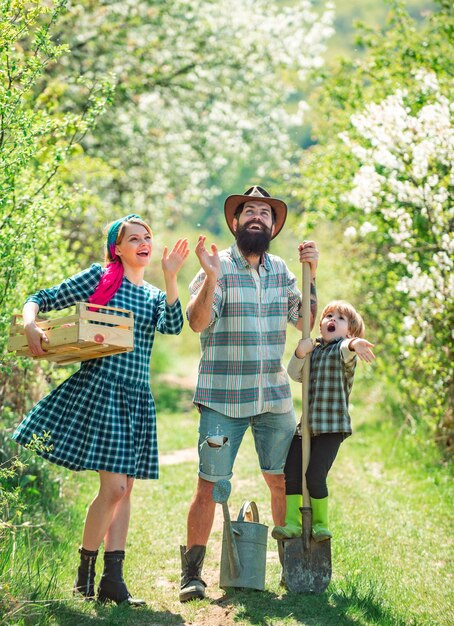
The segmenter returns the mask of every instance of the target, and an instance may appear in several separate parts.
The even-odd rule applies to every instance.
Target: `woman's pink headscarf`
[[[115,251],[116,243],[121,225],[126,222],[134,218],[142,221],[139,215],[133,214],[129,215],[113,222],[109,229],[106,244],[108,262],[105,267],[103,274],[95,291],[88,299],[89,302],[101,305],[106,305],[113,297],[120,287],[122,283],[124,272],[124,268],[122,263]]]

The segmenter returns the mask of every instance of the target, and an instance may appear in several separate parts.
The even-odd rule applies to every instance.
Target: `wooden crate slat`
[[[79,356],[69,356],[71,355],[64,356],[60,356],[57,362],[63,365],[80,362],[102,357],[99,353],[100,352],[86,353],[83,350]],[[103,357],[110,356],[124,352],[129,351],[126,349],[111,349],[106,351],[102,355]]]
[[[127,309],[105,305],[101,305],[93,303],[81,302],[77,302],[76,306],[78,313],[82,313],[88,309],[93,310],[93,309],[106,310],[116,311],[122,313],[126,313],[130,316],[133,316],[133,312]]]
[[[80,319],[85,321],[92,321],[100,323],[122,326],[129,328],[129,327],[133,326],[133,319],[129,317],[123,316],[118,316],[90,311],[81,311],[80,315]]]
[[[50,342],[43,344],[43,349],[47,352],[56,346],[75,343],[79,341],[79,326],[74,324],[65,328],[50,329],[46,333]],[[14,337],[14,336],[10,338],[9,347],[11,350],[24,349],[28,349],[28,343],[25,334],[21,334]]]
[[[66,324],[72,324],[78,322],[79,318],[78,314],[74,312],[74,314],[61,317],[57,318],[47,319],[38,319],[36,323],[41,328],[52,328]]]
[[[115,327],[111,327],[98,325],[88,325],[82,324],[79,329],[79,339],[91,342],[98,343],[99,345],[106,344],[112,344],[125,347],[131,346],[133,339],[133,332],[128,330]],[[103,341],[96,341],[95,336],[103,337]]]
[[[46,330],[65,324],[76,324],[79,320],[79,316],[76,314],[68,316],[59,318],[44,320],[37,320],[36,323],[41,329]],[[10,331],[19,334],[25,335],[25,330],[21,321],[22,316],[16,315],[13,317],[18,318],[18,322],[14,322],[11,324]]]
[[[24,329],[20,323],[21,315],[13,315],[8,342],[8,350],[16,352],[16,356],[25,356],[38,360],[42,359],[52,361],[63,365],[108,356],[133,350],[134,339],[133,328],[134,321],[132,312],[114,307],[97,306],[100,311],[104,309],[129,313],[128,317],[98,312],[89,311],[87,307],[92,307],[91,303],[76,303],[76,314],[48,320],[37,320],[37,324],[45,331],[50,343],[44,344],[46,354],[35,358],[29,351]],[[97,334],[99,341],[95,341]],[[100,324],[92,322],[105,322]]]

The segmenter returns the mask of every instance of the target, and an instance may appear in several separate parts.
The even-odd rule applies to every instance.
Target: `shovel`
[[[302,444],[302,490],[303,494],[302,521],[302,536],[284,540],[284,562],[283,566],[285,583],[289,592],[321,594],[325,591],[330,581],[332,572],[331,561],[331,543],[329,539],[317,543],[311,536],[312,524],[312,510],[310,504],[310,498],[306,482],[306,471],[309,463],[310,453],[310,437],[308,392],[310,369],[310,353],[306,358],[303,366],[302,379],[302,415],[301,422]],[[303,269],[302,304],[302,320],[303,324],[302,337],[307,339],[310,335],[310,267],[307,262],[302,264]]]

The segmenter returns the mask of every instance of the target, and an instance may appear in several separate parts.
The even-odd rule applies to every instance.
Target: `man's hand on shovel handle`
[[[317,248],[315,242],[311,241],[305,241],[298,245],[299,257],[299,261],[302,263],[307,262],[310,264],[311,272],[311,280],[315,278],[318,263],[319,253]]]

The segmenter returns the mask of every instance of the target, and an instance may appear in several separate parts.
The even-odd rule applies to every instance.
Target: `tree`
[[[174,224],[192,214],[196,222],[205,217],[214,229],[219,225],[210,207],[212,202],[221,192],[221,182],[244,166],[257,177],[268,176],[275,168],[281,173],[287,171],[295,151],[290,135],[291,130],[301,119],[301,111],[290,110],[287,103],[297,92],[309,69],[321,66],[325,40],[331,33],[332,11],[328,9],[318,15],[307,0],[290,6],[258,0],[162,0],[158,2],[135,0],[126,3],[82,1],[70,7],[60,24],[60,37],[68,43],[72,53],[52,69],[52,76],[80,73],[93,79],[111,72],[116,76],[115,100],[95,131],[82,142],[87,155],[104,165],[104,175],[88,181],[85,176],[81,181],[90,197],[97,197],[96,211],[104,217],[111,214],[113,206],[124,212],[133,210],[149,218],[156,228]],[[68,92],[68,107],[79,107],[77,87]],[[92,211],[88,204],[77,217],[81,229],[87,216],[92,220]]]
[[[62,177],[62,171],[70,169],[72,160],[80,149],[80,143],[107,105],[111,89],[108,81],[96,83],[85,77],[79,79],[80,111],[67,111],[62,105],[65,89],[61,82],[49,79],[45,73],[69,52],[65,44],[58,45],[53,39],[56,23],[66,9],[66,2],[61,0],[45,3],[31,3],[21,0],[3,2],[0,17],[0,170],[0,347],[3,351],[6,343],[11,313],[42,280],[42,273],[50,280],[57,282],[74,266],[65,240],[68,229],[67,219],[77,199],[74,188],[66,185]],[[12,374],[22,367],[13,360],[3,360],[0,376],[0,387],[2,399],[8,396],[8,389],[14,389],[17,382]],[[19,402],[20,390],[16,390]]]
[[[318,143],[301,166],[299,177],[311,183],[298,194],[302,205],[313,207],[309,219],[331,218],[343,222],[357,280],[357,292],[380,344],[386,372],[393,384],[397,382],[405,414],[424,424],[450,448],[452,444],[452,411],[451,346],[452,312],[449,295],[453,293],[453,197],[454,133],[452,120],[454,105],[450,98],[449,36],[452,32],[452,7],[442,2],[440,8],[419,30],[401,6],[397,5],[385,32],[379,35],[366,34],[362,41],[368,51],[363,61],[343,63],[327,81],[317,98],[321,107]]]

